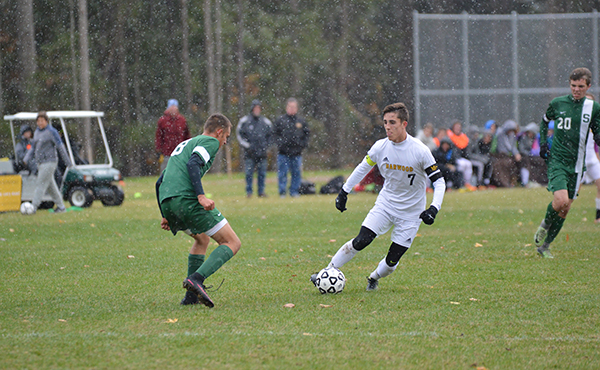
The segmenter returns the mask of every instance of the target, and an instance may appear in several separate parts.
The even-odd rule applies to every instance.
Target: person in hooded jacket
[[[236,135],[240,145],[244,150],[244,158],[246,186],[246,194],[249,199],[253,193],[253,174],[256,169],[257,175],[257,187],[259,197],[266,197],[265,188],[265,181],[267,169],[267,154],[272,135],[272,124],[269,119],[261,115],[262,108],[260,100],[254,100],[251,106],[250,113],[240,119],[236,131]]]
[[[517,176],[517,172],[521,165],[522,156],[517,147],[517,139],[516,135],[518,131],[518,126],[516,122],[512,120],[506,120],[497,133],[497,142],[496,151],[493,155],[493,179],[499,186],[506,187],[512,187],[512,178]]]
[[[23,124],[20,129],[20,138],[15,147],[15,157],[14,168],[17,173],[23,170],[29,170],[31,174],[35,174],[37,170],[37,167],[33,158],[32,158],[27,167],[23,161],[25,157],[28,150],[31,149],[32,144],[31,144],[33,136],[33,129],[27,124]]]
[[[287,184],[287,176],[288,170],[291,174],[291,181],[289,190],[290,196],[295,197],[299,196],[299,190],[301,182],[302,151],[308,146],[310,131],[305,120],[297,115],[298,111],[298,101],[294,98],[288,98],[286,105],[286,114],[282,115],[275,121],[274,128],[274,134],[275,142],[278,148],[278,155],[277,159],[278,169],[278,185],[280,197],[285,197]]]

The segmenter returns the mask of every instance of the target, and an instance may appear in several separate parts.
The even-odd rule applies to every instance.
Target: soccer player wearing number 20
[[[592,75],[588,68],[577,68],[570,73],[570,84],[571,94],[555,98],[551,101],[541,123],[540,132],[540,156],[546,160],[548,165],[548,190],[553,193],[553,201],[547,206],[546,214],[534,236],[534,242],[540,255],[545,258],[553,258],[549,248],[561,229],[565,219],[576,196],[584,170],[586,142],[591,128],[595,142],[600,144],[600,104],[586,97],[587,90],[590,88]],[[551,120],[555,121],[554,137],[551,149],[548,149],[547,138],[548,124]]]
[[[354,170],[340,191],[336,199],[336,208],[341,212],[346,210],[347,195],[376,164],[385,180],[384,185],[376,200],[375,204],[364,220],[358,235],[343,245],[333,257],[329,265],[340,268],[373,241],[377,236],[385,233],[393,227],[391,238],[392,242],[386,257],[381,260],[376,268],[367,278],[367,291],[378,289],[378,280],[389,275],[396,269],[400,259],[409,248],[417,234],[421,221],[431,225],[441,207],[445,190],[445,181],[430,150],[420,141],[409,135],[406,130],[409,114],[404,103],[395,103],[383,108],[383,119],[387,137],[376,142],[363,160]],[[426,210],[426,189],[429,180],[433,182],[434,193],[431,205]],[[316,273],[310,278],[314,285],[316,279]]]

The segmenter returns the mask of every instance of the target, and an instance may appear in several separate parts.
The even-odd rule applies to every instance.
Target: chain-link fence
[[[538,123],[552,98],[569,93],[569,73],[577,67],[587,67],[592,71],[593,77],[591,93],[599,93],[599,43],[598,36],[599,12],[595,13],[520,15],[515,13],[508,15],[473,15],[465,13],[456,15],[426,14],[414,13],[413,23],[415,99],[414,115],[416,128],[422,127],[427,121],[433,123],[435,127],[447,127],[454,118],[480,127],[490,118],[500,123],[507,119],[515,119],[521,126],[533,121]]]

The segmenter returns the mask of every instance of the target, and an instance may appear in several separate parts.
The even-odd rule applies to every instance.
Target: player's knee
[[[399,244],[393,243],[392,243],[390,247],[387,255],[385,260],[387,265],[391,267],[393,267],[397,265],[400,259],[408,249],[407,247],[400,246]]]
[[[354,239],[352,243],[353,248],[359,251],[363,249],[371,243],[375,238],[377,236],[376,233],[366,227],[362,226],[361,227],[359,234]]]
[[[227,244],[235,255],[241,248],[241,242],[239,238],[235,234],[235,238]]]

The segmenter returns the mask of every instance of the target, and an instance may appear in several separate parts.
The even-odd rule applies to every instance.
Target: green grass
[[[551,196],[545,189],[501,189],[471,193],[447,192],[442,210],[433,226],[422,225],[417,239],[394,274],[381,281],[378,292],[365,292],[366,277],[388,250],[389,234],[377,239],[342,269],[349,280],[342,295],[321,295],[309,284],[309,275],[325,266],[340,245],[357,234],[361,223],[376,198],[373,194],[350,195],[347,212],[340,214],[334,207],[334,196],[319,195],[280,199],[276,194],[276,176],[270,172],[267,185],[268,199],[246,199],[242,175],[207,175],[204,185],[242,240],[242,251],[206,282],[217,285],[225,278],[223,286],[211,295],[217,307],[180,307],[191,237],[180,234],[175,237],[160,229],[152,177],[126,179],[126,199],[122,207],[104,207],[98,202],[83,211],[56,215],[43,211],[28,217],[15,213],[0,213],[0,369],[53,368],[133,369],[194,368],[247,369],[255,368],[360,369],[467,369],[481,367],[488,369],[600,369],[600,270],[600,225],[593,224],[595,188],[585,185],[553,247],[554,260],[541,260],[530,243]],[[338,173],[311,172],[304,175],[321,185]],[[283,308],[286,303],[295,303],[295,308]]]

